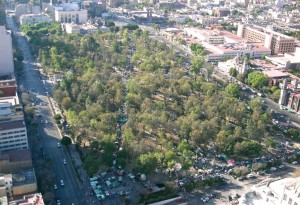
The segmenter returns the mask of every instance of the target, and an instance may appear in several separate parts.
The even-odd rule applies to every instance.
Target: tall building
[[[290,53],[295,51],[295,39],[286,35],[264,28],[256,26],[247,26],[240,24],[239,23],[237,32],[238,36],[239,36],[244,38],[251,42],[260,42],[264,44],[264,46],[271,49],[271,54]]]
[[[6,24],[6,20],[5,7],[5,0],[0,0],[0,26],[4,26]]]
[[[6,30],[5,26],[1,25],[3,26],[0,25],[0,67],[0,77],[3,76],[12,74],[14,71],[13,55],[12,42],[11,33],[7,30]]]
[[[26,126],[24,121],[23,119],[21,120],[15,120],[0,122],[0,152],[3,152],[13,150],[28,149],[28,144]]]

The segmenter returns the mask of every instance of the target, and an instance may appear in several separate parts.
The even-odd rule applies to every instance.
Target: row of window
[[[26,137],[26,134],[21,134],[23,135],[17,135],[4,137],[0,138],[0,142],[2,140],[16,138],[22,138]]]
[[[19,131],[10,132],[4,133],[0,133],[0,137],[2,135],[3,136],[4,135],[8,135],[16,133],[24,133],[25,131],[26,130],[21,130]]]
[[[10,145],[0,146],[0,149],[11,147],[19,147],[17,146],[27,145],[27,144],[25,141],[24,143],[14,144]],[[28,148],[23,146],[23,149],[25,149]]]

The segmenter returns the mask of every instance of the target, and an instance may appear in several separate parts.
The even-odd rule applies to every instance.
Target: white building
[[[65,3],[57,7],[55,7],[55,21],[62,23],[71,23],[73,22],[77,24],[82,24],[87,22],[88,18],[87,10],[79,8],[78,4],[74,3]]]
[[[25,14],[20,17],[20,23],[21,25],[26,24],[32,24],[41,23],[50,22],[51,20],[49,16],[45,14]]]
[[[26,128],[24,120],[10,120],[12,121],[8,121],[0,122],[0,152],[3,152],[11,150],[22,149],[28,149],[28,144]]]
[[[213,44],[220,44],[224,43],[224,36],[220,31],[216,30],[202,30],[195,28],[184,28],[184,32],[187,33],[185,34],[191,37],[196,38],[201,41],[206,42]]]
[[[256,194],[260,198],[256,197],[252,197],[248,199],[244,200],[244,202],[239,204],[264,205],[299,205],[300,203],[300,177],[296,178],[273,179],[268,179],[272,181],[270,181],[262,182],[254,187],[253,188]]]
[[[91,34],[99,30],[98,29],[96,26],[90,24],[86,24],[80,25],[73,23],[66,23],[63,25],[67,34],[68,32],[69,34],[74,33],[87,34]]]
[[[0,76],[11,74],[14,72],[13,54],[12,43],[11,33],[5,29],[5,26],[0,26],[0,68]]]
[[[203,43],[203,46],[208,50],[207,61],[217,61],[222,60],[225,58],[233,58],[237,56],[239,57],[248,56],[249,58],[250,59],[261,58],[266,55],[270,55],[271,53],[271,49],[265,47],[259,43],[236,43],[220,44],[216,45],[205,43]]]
[[[15,10],[15,14],[18,18],[19,17],[22,15],[31,13],[30,12],[30,8],[29,4],[20,4],[16,6]]]

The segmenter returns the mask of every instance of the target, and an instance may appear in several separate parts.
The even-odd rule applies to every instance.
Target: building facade
[[[49,16],[45,14],[25,14],[20,17],[20,23],[21,25],[26,24],[32,24],[41,23],[50,22],[51,20]]]
[[[239,23],[237,32],[238,36],[239,36],[244,38],[251,42],[260,42],[264,44],[264,46],[271,49],[271,54],[290,53],[294,52],[295,50],[295,39],[293,38],[279,33],[268,29],[256,26],[254,27],[247,26],[240,24]]]
[[[6,30],[5,26],[0,26],[0,68],[0,76],[11,75],[14,71],[13,54],[12,43],[11,32],[10,32],[7,30]]]
[[[65,3],[58,7],[55,7],[55,21],[62,23],[71,23],[82,24],[87,22],[88,18],[87,10],[79,8],[78,4],[72,3]]]
[[[27,134],[25,123],[23,119],[21,120],[16,120],[0,122],[0,152],[4,153],[2,152],[13,150],[28,149],[28,145]]]
[[[19,171],[19,170],[32,168],[32,160],[31,155],[29,149],[25,149],[23,150],[15,150],[9,151],[4,154],[1,154],[0,157],[0,173],[8,174],[9,173]]]

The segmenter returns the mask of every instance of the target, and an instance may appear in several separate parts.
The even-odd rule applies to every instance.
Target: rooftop
[[[289,74],[287,73],[281,72],[283,71],[275,70],[265,70],[267,71],[262,71],[262,73],[266,75],[270,78],[284,78],[289,77]]]
[[[12,121],[0,122],[0,131],[8,130],[13,129],[24,128],[26,127],[25,124],[24,120],[14,120],[16,121]]]
[[[21,150],[14,150],[6,152],[2,155],[0,155],[0,157],[4,155],[8,155],[10,163],[11,162],[27,161],[31,160],[31,155],[29,149],[25,149]]]
[[[12,181],[13,187],[19,186],[23,186],[28,184],[32,184],[36,183],[36,179],[34,169],[27,169],[29,170],[24,170],[12,173]]]
[[[40,193],[34,193],[36,194],[25,195],[22,199],[16,200],[10,202],[9,205],[44,205],[44,200],[43,202],[42,194]]]

